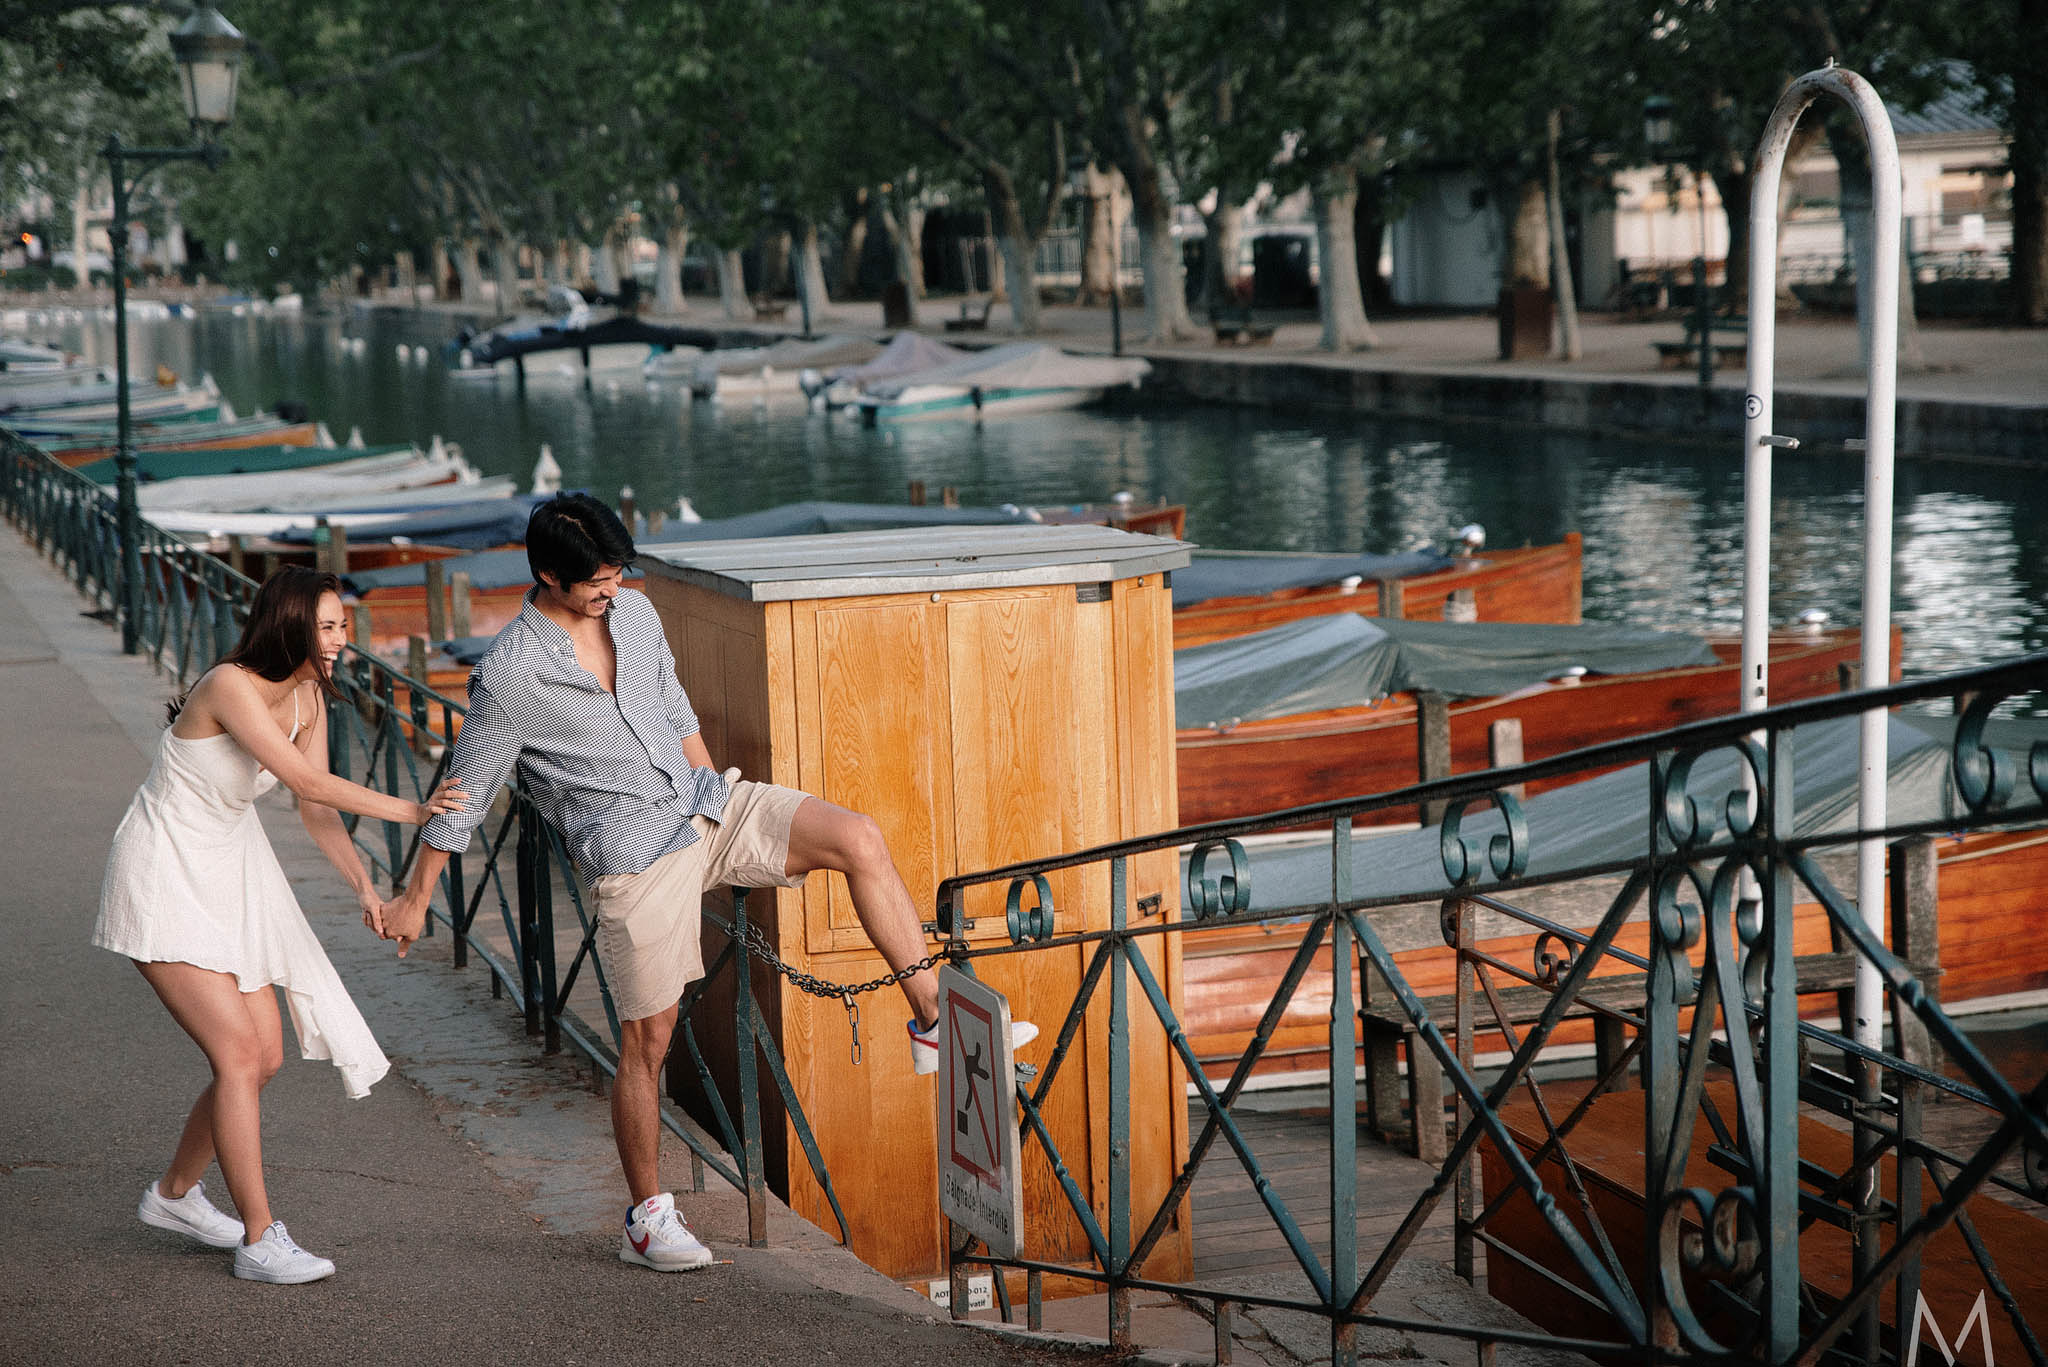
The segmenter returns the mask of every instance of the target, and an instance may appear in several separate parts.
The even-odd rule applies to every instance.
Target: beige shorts
[[[688,984],[704,974],[700,937],[700,899],[705,886],[794,887],[804,878],[786,876],[791,823],[806,794],[796,789],[741,780],[734,782],[721,819],[691,818],[700,839],[663,857],[639,873],[601,876],[590,884],[597,924],[596,944],[618,1016],[622,1021],[651,1017],[675,1006]]]

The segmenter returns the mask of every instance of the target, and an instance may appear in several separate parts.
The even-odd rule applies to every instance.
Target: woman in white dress
[[[253,802],[280,781],[299,797],[303,824],[373,922],[381,901],[338,812],[413,824],[462,807],[465,795],[446,782],[420,804],[357,785],[329,772],[325,699],[335,693],[330,671],[348,636],[336,577],[290,566],[275,573],[258,589],[240,642],[176,704],[150,771],[114,837],[93,943],[130,957],[177,1022],[205,1053],[213,1077],[191,1110],[171,1163],[142,1195],[140,1219],[218,1248],[235,1248],[234,1276],[292,1284],[330,1276],[335,1265],[298,1247],[269,1209],[262,1170],[259,1093],[284,1058],[280,1014],[273,986],[283,986],[303,1057],[332,1059],[350,1096],[361,1098],[389,1066],[301,912],[260,824]],[[216,1157],[241,1221],[208,1203],[200,1179]]]

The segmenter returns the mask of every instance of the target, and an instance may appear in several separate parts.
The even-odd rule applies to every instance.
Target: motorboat
[[[1100,400],[1111,388],[1136,388],[1150,371],[1150,363],[1141,358],[1070,354],[1040,343],[1024,342],[999,346],[944,367],[867,385],[857,400],[864,421],[873,423],[935,418],[974,419],[1071,408]]]

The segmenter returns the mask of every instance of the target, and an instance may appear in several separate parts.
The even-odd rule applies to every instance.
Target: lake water
[[[425,366],[396,356],[401,333],[389,321],[371,327],[364,355],[343,347],[340,317],[261,319],[212,316],[134,324],[130,337],[138,370],[160,362],[186,376],[208,371],[243,413],[298,398],[342,438],[353,425],[372,443],[447,437],[485,472],[527,478],[543,442],[551,446],[569,485],[610,497],[629,484],[644,510],[687,498],[708,518],[804,499],[901,502],[910,481],[956,486],[965,504],[1043,504],[1105,499],[1117,491],[1187,504],[1189,538],[1216,547],[1394,551],[1478,521],[1496,548],[1584,534],[1584,605],[1587,618],[1683,628],[1740,624],[1742,477],[1737,446],[1599,438],[1529,429],[1160,405],[1022,417],[988,423],[921,422],[880,431],[803,407],[696,404],[676,385],[650,389],[634,369],[601,370],[587,389],[568,354],[532,359],[523,396],[508,373],[493,383],[451,380],[437,354]],[[2038,474],[1948,463],[1904,462],[1897,468],[1894,605],[1909,675],[1936,672],[2048,647],[2048,481]],[[1859,621],[1862,508],[1860,459],[1789,454],[1776,464],[1772,580],[1774,621],[1821,607],[1842,623]],[[60,329],[49,339],[112,357],[111,323]]]

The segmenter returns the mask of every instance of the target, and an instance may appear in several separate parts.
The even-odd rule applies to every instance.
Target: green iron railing
[[[2048,744],[2016,757],[1985,746],[1984,723],[1999,702],[2048,690],[2048,654],[1997,666],[1718,720],[1510,768],[1149,837],[950,879],[939,887],[939,918],[957,963],[1083,947],[1090,958],[1045,1069],[1018,1090],[1020,1152],[1052,1175],[1091,1254],[1083,1261],[994,1257],[955,1231],[954,1306],[964,1306],[968,1267],[1023,1270],[1034,1312],[1046,1275],[1095,1282],[1108,1292],[1111,1341],[1129,1344],[1131,1293],[1166,1292],[1213,1308],[1218,1360],[1228,1360],[1232,1307],[1276,1307],[1326,1318],[1333,1361],[1351,1363],[1360,1326],[1561,1349],[1641,1362],[1875,1363],[1905,1361],[1900,1324],[1885,1335],[1877,1307],[1888,1292],[1911,1321],[1927,1238],[1953,1223],[1963,1232],[1992,1309],[2038,1364],[2045,1307],[2020,1302],[1971,1224],[1964,1202],[1986,1190],[2039,1211],[2048,1200],[2048,1080],[2006,1080],[1939,1005],[1919,965],[1872,933],[1821,865],[1822,851],[1877,835],[1928,866],[1928,835],[2048,824]],[[1961,695],[1975,699],[1956,721],[1950,761],[1963,808],[1937,821],[1795,838],[1791,740],[1798,726]],[[1333,964],[1327,1022],[1329,1210],[1292,1210],[1239,1125],[1233,1108],[1322,950]],[[1373,1303],[1429,1218],[1447,1200],[1455,1213],[1455,1271],[1473,1279],[1478,1248],[1512,1261],[1611,1328],[1604,1338],[1449,1324],[1375,1313]],[[1295,951],[1248,1045],[1219,1087],[1208,1075],[1143,945],[1169,935],[1189,945],[1249,925],[1295,936]],[[1147,1267],[1218,1142],[1242,1168],[1303,1277],[1302,1296],[1250,1295],[1228,1284],[1148,1275]],[[1518,786],[1646,763],[1648,856],[1528,875],[1531,841]],[[1354,1060],[1363,1048],[1369,1091],[1395,1086],[1388,1034],[1405,1043],[1417,1145],[1437,1174],[1384,1244],[1362,1248],[1356,1232],[1359,1101]],[[1129,1074],[1139,1031],[1163,1037],[1199,1098],[1200,1126],[1165,1197],[1140,1207],[1133,1200]],[[1640,1062],[1647,1097],[1642,1170],[1608,1175],[1645,1191],[1648,1242],[1628,1242],[1602,1218],[1570,1139],[1594,1100]],[[1087,1200],[1042,1115],[1091,1007],[1107,992],[1108,1206]],[[1371,814],[1442,801],[1441,886],[1370,897],[1353,895],[1354,822]],[[1254,911],[1246,836],[1321,824],[1332,830],[1327,900]],[[1441,898],[1444,951],[1455,963],[1457,989],[1448,1008],[1415,992],[1381,936],[1375,913]],[[1858,959],[1877,965],[1892,1003],[1893,1051],[1876,1051],[1799,1018],[1799,994],[1846,989]],[[1535,1069],[1561,1023],[1592,1017],[1600,1043],[1593,1088],[1573,1107],[1553,1107]],[[1132,859],[1190,847],[1181,919],[1132,926],[1126,890]],[[1516,892],[1595,878],[1623,883],[1591,928],[1576,928],[1513,905]],[[1851,1233],[1851,1285],[1831,1294],[1801,1280],[1800,1232],[1820,1222]],[[1061,921],[1103,922],[1053,907],[1047,874],[1106,865],[1107,929],[1059,934]],[[969,888],[1007,886],[1011,944],[970,947],[959,922]],[[1710,810],[1691,788],[1704,759],[1731,753],[1756,797]],[[1854,1134],[1854,1162],[1838,1171],[1800,1148],[1801,1115],[1834,1117]],[[1929,1140],[1921,1122],[1931,1100],[1982,1111],[1981,1139],[1963,1149]],[[1509,1204],[1536,1213],[1568,1266],[1546,1265],[1496,1232]],[[1482,910],[1537,935],[1532,964],[1510,963],[1478,944],[1474,925]],[[1792,940],[1794,898],[1817,900],[1840,950],[1801,961]],[[1530,1095],[1545,1141],[1525,1154],[1501,1110],[1516,1090]],[[1697,1124],[1724,1184],[1708,1190],[1684,1184]],[[1475,1065],[1479,1036],[1504,1038],[1511,1060],[1489,1079]],[[1508,1187],[1481,1195],[1480,1146],[1510,1175]],[[1436,1094],[1417,1080],[1441,1078],[1457,1104],[1447,1144]],[[1617,947],[1623,926],[1648,917],[1648,955]],[[1328,1217],[1331,1235],[1321,1246],[1303,1231],[1311,1215]],[[1732,1109],[1705,1087],[1711,1072],[1732,1084]],[[1888,1158],[1897,1170],[1888,1194],[1876,1176]],[[1923,1175],[1942,1195],[1923,1209]]]

